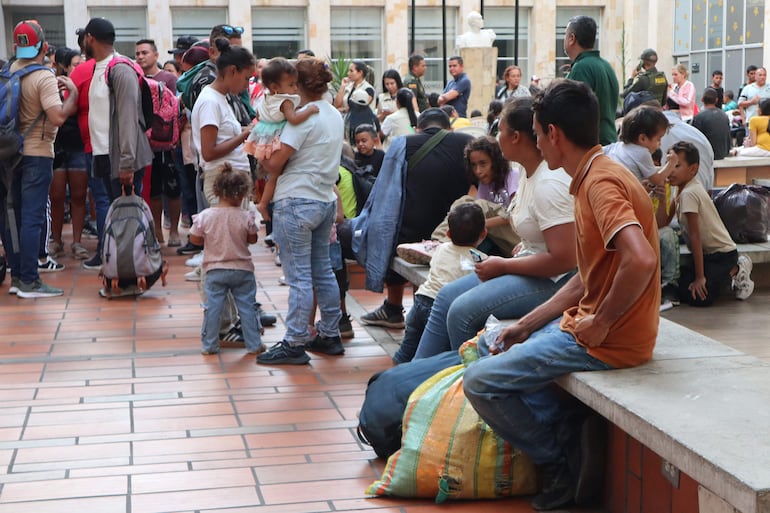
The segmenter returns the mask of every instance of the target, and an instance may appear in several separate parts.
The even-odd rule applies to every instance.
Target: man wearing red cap
[[[21,81],[18,127],[25,139],[20,163],[11,186],[16,215],[15,227],[7,226],[4,240],[11,242],[11,230],[18,231],[18,245],[4,244],[13,276],[10,292],[22,298],[52,297],[62,295],[64,291],[47,285],[40,280],[38,268],[38,257],[49,189],[53,172],[54,142],[58,128],[76,109],[77,91],[71,80],[65,76],[55,77],[50,69],[40,69],[27,74]],[[34,19],[17,23],[13,33],[13,43],[16,60],[9,69],[13,73],[29,65],[42,64],[48,48],[42,27]],[[59,94],[59,89],[67,89],[70,93],[63,103]],[[5,191],[2,191],[2,198],[6,197]]]

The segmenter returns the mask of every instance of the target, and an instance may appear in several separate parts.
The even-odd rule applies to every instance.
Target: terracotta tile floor
[[[531,512],[525,499],[435,505],[429,500],[368,499],[363,492],[377,476],[385,465],[355,437],[356,418],[369,376],[388,367],[402,332],[375,328],[366,330],[354,322],[356,337],[347,343],[345,357],[312,356],[311,365],[299,367],[260,367],[243,350],[225,349],[217,356],[201,356],[199,335],[202,316],[196,283],[184,282],[184,258],[164,248],[171,267],[166,288],[158,284],[141,298],[100,299],[96,272],[81,270],[79,262],[64,256],[65,271],[43,275],[45,282],[65,290],[64,298],[22,300],[8,294],[8,278],[0,291],[0,513],[96,512],[100,513],[223,512],[305,513],[335,511],[430,513],[450,510],[458,513]],[[264,340],[269,346],[282,338],[288,288],[277,285],[281,270],[273,264],[273,255],[261,243],[255,246],[259,299],[266,310],[278,314],[278,326],[267,329]],[[382,295],[355,290],[348,299],[349,312],[355,317],[382,303]],[[92,251],[96,241],[86,241]]]
[[[199,355],[201,314],[197,284],[184,281],[184,258],[165,248],[170,267],[167,287],[156,286],[141,298],[100,299],[97,273],[80,269],[79,262],[67,256],[60,258],[66,270],[42,276],[48,284],[65,289],[65,297],[25,300],[7,294],[9,278],[0,291],[0,513],[95,512],[99,513],[208,512],[262,512],[271,513],[345,511],[424,513],[446,510],[427,501],[366,498],[363,492],[385,465],[355,437],[356,417],[370,375],[388,367],[400,333],[379,329],[366,330],[354,323],[356,338],[346,343],[345,357],[312,356],[311,365],[300,367],[260,367],[243,350],[225,349],[216,357]],[[255,245],[259,298],[265,309],[279,315],[278,326],[266,330],[264,341],[269,345],[281,340],[288,290],[276,282],[281,273],[267,247]],[[456,512],[531,512],[524,499],[495,502],[459,503],[450,506]],[[381,295],[357,291],[347,301],[354,317],[382,302]],[[96,241],[84,241],[93,250]]]

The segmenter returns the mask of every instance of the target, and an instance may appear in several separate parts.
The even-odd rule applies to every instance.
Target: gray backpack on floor
[[[103,238],[101,275],[105,298],[120,295],[128,288],[134,294],[139,294],[150,288],[160,278],[164,287],[167,264],[162,257],[160,245],[157,239],[151,210],[145,201],[135,194],[119,196],[112,204],[106,216]]]

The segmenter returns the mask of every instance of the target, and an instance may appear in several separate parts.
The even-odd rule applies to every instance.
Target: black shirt
[[[720,109],[714,108],[704,108],[692,119],[692,125],[699,130],[705,135],[712,147],[714,154],[714,160],[721,160],[727,156],[731,148],[731,142],[729,119],[727,115]]]
[[[385,155],[384,151],[375,148],[372,155],[367,156],[362,154],[358,152],[355,152],[355,160],[356,164],[359,168],[363,168],[367,166],[367,165],[371,165],[373,170],[375,174],[379,174],[383,161]]]
[[[460,197],[468,193],[470,185],[469,176],[465,169],[464,156],[464,148],[473,137],[466,134],[452,132],[447,135],[434,149],[419,162],[415,168],[407,172],[404,209],[397,243],[408,242],[418,242],[424,239],[429,239],[433,231],[446,217],[453,202]],[[423,132],[408,136],[406,140],[406,155],[407,161],[440,129],[428,128]]]

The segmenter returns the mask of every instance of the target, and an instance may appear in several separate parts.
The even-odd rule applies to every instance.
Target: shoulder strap
[[[449,134],[449,130],[441,129],[422,145],[414,155],[408,160],[408,170],[411,170],[431,151]]]

